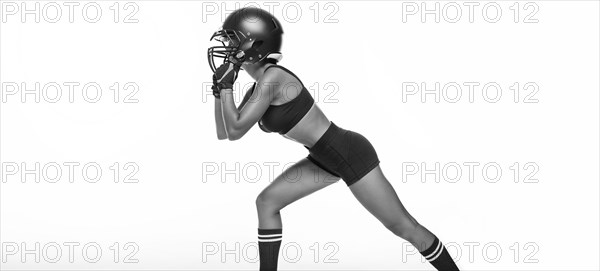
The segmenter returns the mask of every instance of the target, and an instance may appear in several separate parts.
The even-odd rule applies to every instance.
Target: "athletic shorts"
[[[374,148],[371,144],[365,137],[358,133],[340,128],[332,122],[330,126],[317,142],[310,148],[306,147],[309,151],[308,159],[324,170],[337,177],[342,178],[345,183],[349,186],[358,181],[378,165],[380,161]]]

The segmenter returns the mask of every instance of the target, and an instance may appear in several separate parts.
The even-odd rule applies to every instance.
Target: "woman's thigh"
[[[288,168],[263,190],[258,197],[257,201],[265,201],[280,209],[295,201],[313,193],[338,181],[340,178],[333,175],[322,169],[306,158],[303,158],[295,164]]]
[[[381,168],[377,166],[361,179],[349,187],[351,191],[359,202],[384,225],[389,228],[396,228],[409,229],[414,227],[419,224],[409,213],[403,205],[393,187],[383,174]]]

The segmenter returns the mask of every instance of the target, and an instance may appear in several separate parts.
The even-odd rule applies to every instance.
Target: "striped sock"
[[[440,240],[436,236],[434,241],[430,247],[420,253],[438,270],[451,271],[459,270],[455,263]]]
[[[259,258],[260,260],[260,271],[277,271],[277,266],[279,250],[282,240],[282,229],[260,229],[259,227],[258,232]]]

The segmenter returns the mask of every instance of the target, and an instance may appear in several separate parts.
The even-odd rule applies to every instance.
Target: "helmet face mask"
[[[224,61],[231,61],[238,64],[254,64],[274,54],[280,55],[280,51],[283,31],[277,19],[272,15],[261,9],[249,7],[236,10],[227,17],[224,22],[222,27],[212,35],[210,40],[216,40],[221,42],[222,46],[213,46],[208,49],[208,61],[212,71],[214,72],[218,66],[215,62],[215,58],[220,58]]]
[[[218,65],[215,62],[215,58],[222,58],[222,63],[229,59],[231,55],[240,51],[239,47],[242,42],[240,35],[241,34],[234,30],[225,29],[227,30],[220,30],[214,33],[210,40],[212,41],[213,39],[221,42],[222,46],[213,46],[208,49],[208,55],[209,65],[214,73]]]

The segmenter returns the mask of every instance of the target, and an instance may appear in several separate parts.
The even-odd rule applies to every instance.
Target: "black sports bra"
[[[280,134],[285,134],[295,126],[308,112],[314,103],[314,100],[299,78],[293,73],[284,67],[277,65],[272,65],[266,68],[265,72],[270,68],[275,67],[279,68],[293,75],[302,85],[302,89],[298,95],[293,99],[281,105],[270,105],[266,112],[264,114],[259,122],[259,127],[266,132],[277,132]],[[256,84],[255,82],[252,88],[253,92]]]

